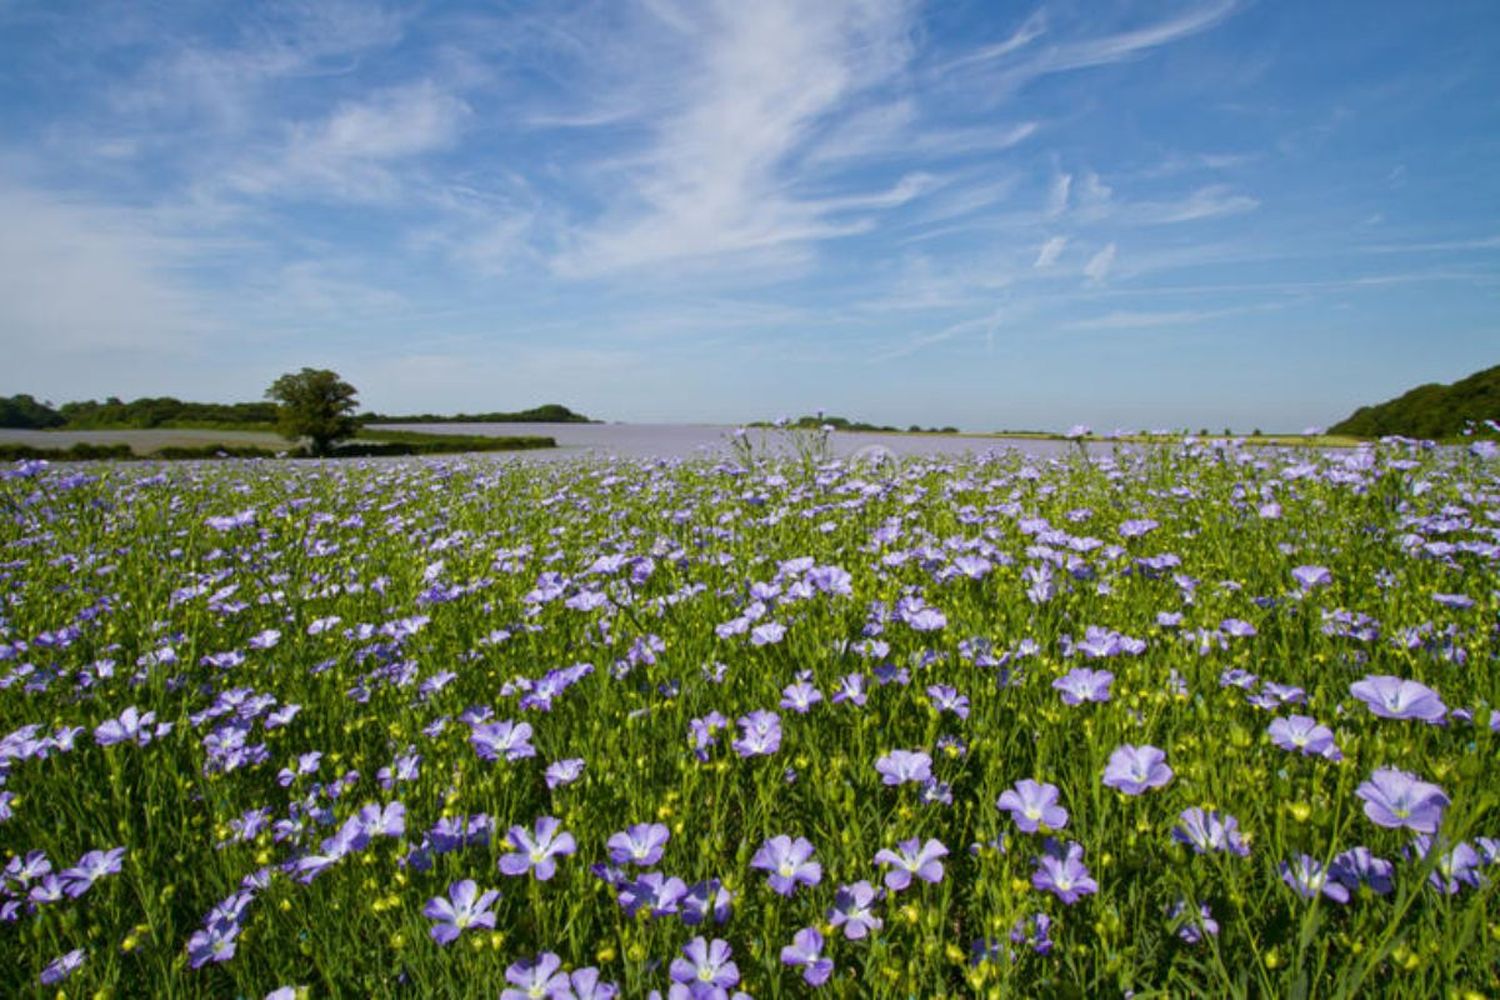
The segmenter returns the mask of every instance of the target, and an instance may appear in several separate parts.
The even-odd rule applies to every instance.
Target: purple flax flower
[[[1070,905],[1083,896],[1097,892],[1098,886],[1083,863],[1084,849],[1079,843],[1069,843],[1065,849],[1051,841],[1047,851],[1036,859],[1037,866],[1030,881],[1036,889],[1053,893],[1066,905]]]
[[[970,713],[970,703],[968,697],[959,693],[955,688],[947,685],[932,685],[927,688],[927,693],[933,708],[940,712],[946,711],[951,712],[961,719],[967,719]]]
[[[152,711],[142,713],[134,706],[128,706],[117,719],[108,720],[97,727],[94,733],[97,745],[108,746],[126,742],[133,742],[144,747],[155,739],[170,732],[173,724],[167,723],[153,727],[157,715]]]
[[[1362,885],[1367,885],[1375,894],[1386,895],[1393,891],[1394,865],[1390,862],[1375,856],[1367,847],[1359,846],[1344,852],[1334,858],[1330,867],[1330,876],[1351,891],[1357,890]]]
[[[932,758],[923,751],[898,750],[891,751],[888,755],[878,758],[875,764],[876,771],[881,774],[885,785],[896,786],[909,782],[921,784],[931,779]]]
[[[500,1000],[566,1000],[572,996],[570,980],[567,974],[561,970],[561,958],[552,952],[543,952],[533,959],[517,961],[506,969],[506,980],[514,987],[501,991]]]
[[[37,883],[31,886],[27,895],[28,900],[32,905],[41,906],[58,902],[65,898],[64,881],[56,875],[48,873],[41,876]]]
[[[907,597],[898,602],[894,616],[912,629],[919,632],[939,631],[947,626],[947,619],[943,612],[937,608],[928,605],[919,597]]]
[[[1294,715],[1284,718],[1278,718],[1272,721],[1267,730],[1273,744],[1285,750],[1298,752],[1310,756],[1319,756],[1331,761],[1339,761],[1344,757],[1335,743],[1333,731],[1310,716]]]
[[[1478,887],[1483,885],[1485,880],[1479,870],[1481,863],[1481,856],[1469,842],[1460,842],[1448,850],[1442,850],[1445,843],[1441,838],[1437,842],[1425,835],[1418,835],[1409,853],[1419,859],[1427,859],[1436,851],[1436,865],[1428,877],[1429,885],[1447,895],[1457,895],[1466,886]]]
[[[899,843],[897,851],[882,849],[874,856],[873,863],[893,866],[885,874],[885,885],[893,892],[902,891],[910,885],[914,875],[930,883],[940,882],[944,874],[944,867],[940,859],[948,855],[950,851],[939,841],[931,838],[921,845],[916,837]]]
[[[814,852],[814,846],[802,836],[793,841],[788,835],[779,835],[765,841],[751,861],[751,867],[769,872],[768,881],[772,889],[782,896],[791,896],[798,883],[815,887],[822,879],[822,869],[820,864],[810,860]]]
[[[1180,900],[1168,911],[1168,920],[1175,924],[1178,937],[1188,944],[1193,945],[1199,943],[1205,935],[1217,936],[1220,929],[1207,904],[1200,904],[1197,915],[1190,913],[1186,900]]]
[[[806,714],[813,705],[823,700],[823,695],[816,687],[806,680],[801,680],[785,688],[779,707],[793,711],[799,714]]]
[[[559,760],[550,764],[544,773],[545,782],[549,790],[553,790],[559,787],[572,783],[582,776],[585,766],[585,761],[581,758],[570,758]]]
[[[740,738],[732,742],[732,746],[740,756],[745,758],[775,753],[780,747],[782,732],[779,715],[767,710],[757,710],[737,719],[742,731]]]
[[[97,880],[107,875],[118,874],[121,870],[125,847],[118,847],[107,851],[90,851],[80,858],[76,865],[61,872],[61,878],[64,892],[71,898],[77,898],[84,894]]]
[[[1257,635],[1257,631],[1253,625],[1246,621],[1234,618],[1223,619],[1220,625],[1220,630],[1227,635],[1240,638],[1253,637]]]
[[[1293,568],[1291,574],[1298,585],[1303,591],[1309,591],[1317,587],[1331,586],[1333,580],[1331,571],[1325,567],[1313,565],[1305,565]]]
[[[847,940],[858,940],[863,938],[869,933],[882,927],[884,922],[871,911],[879,893],[868,881],[862,880],[855,883],[839,887],[836,893],[833,907],[828,910],[827,915],[830,925],[836,928],[842,926]]]
[[[1058,805],[1059,789],[1050,783],[1039,783],[1031,779],[1021,779],[1011,788],[1002,793],[997,802],[997,809],[1008,811],[1019,829],[1025,833],[1035,833],[1041,825],[1053,829],[1063,829],[1067,824],[1069,814],[1067,810]]]
[[[1330,880],[1321,863],[1308,855],[1302,854],[1293,863],[1282,862],[1279,867],[1283,881],[1305,899],[1313,899],[1321,894],[1341,904],[1349,902],[1349,889],[1339,882]]]
[[[535,835],[520,826],[510,827],[508,838],[519,850],[503,855],[499,863],[500,872],[510,876],[521,876],[532,870],[538,880],[547,881],[554,875],[556,867],[554,856],[575,854],[576,842],[572,834],[565,831],[559,833],[560,821],[553,816],[544,816],[535,821]]]
[[[1364,811],[1368,818],[1377,825],[1390,828],[1408,828],[1420,833],[1435,833],[1441,823],[1444,808],[1449,804],[1449,799],[1439,786],[1419,780],[1416,776],[1394,768],[1381,768],[1372,772],[1370,779],[1357,788],[1356,795],[1365,802]]]
[[[616,900],[628,916],[633,916],[644,908],[655,918],[679,913],[680,904],[688,892],[688,887],[682,879],[675,877],[668,877],[659,872],[647,872],[637,879],[621,886]]]
[[[235,954],[238,934],[241,928],[238,924],[225,924],[217,923],[211,926],[197,931],[189,938],[187,945],[190,968],[197,969],[210,962],[221,963],[230,960]]]
[[[496,890],[487,890],[481,895],[474,880],[466,879],[449,885],[448,900],[438,896],[429,900],[423,910],[423,914],[436,922],[430,929],[431,936],[438,944],[445,945],[451,943],[465,930],[471,927],[495,928],[495,915],[490,909],[501,894]]]
[[[1054,946],[1049,934],[1053,920],[1045,913],[1039,912],[1034,914],[1018,918],[1010,931],[1009,938],[1012,943],[1018,946],[1029,946],[1037,955],[1049,955]],[[998,947],[990,948],[990,961],[999,958]],[[981,941],[975,943],[981,945],[980,952],[984,952]]]
[[[1266,703],[1262,706],[1270,710],[1284,705],[1295,704],[1301,704],[1306,702],[1306,693],[1303,688],[1292,685],[1282,684],[1267,680],[1263,686],[1261,696]],[[1250,699],[1253,704],[1255,699]]]
[[[387,791],[392,790],[397,783],[415,781],[419,779],[422,756],[412,751],[396,757],[392,765],[380,769],[377,775],[377,782]]]
[[[728,727],[728,720],[716,711],[711,711],[706,716],[690,720],[690,738],[693,742],[695,756],[704,763],[709,759],[708,750],[717,744],[717,731]]]
[[[918,800],[925,805],[939,804],[944,805],[953,805],[953,799],[951,784],[934,779],[930,779],[921,785],[918,795]]]
[[[867,695],[866,691],[867,679],[863,674],[854,673],[842,677],[838,683],[837,689],[832,697],[832,701],[837,704],[847,701],[859,707],[863,707],[867,701]]]
[[[686,926],[697,926],[710,919],[719,924],[727,923],[733,912],[733,895],[716,879],[709,879],[689,886],[679,905],[679,917]]]
[[[822,934],[815,928],[809,927],[798,931],[794,936],[793,943],[782,948],[780,955],[781,961],[785,965],[803,968],[803,979],[810,985],[815,987],[823,985],[830,977],[834,968],[833,962],[822,955],[824,940]]]
[[[1228,851],[1242,857],[1249,856],[1249,847],[1243,842],[1236,817],[1214,811],[1207,811],[1194,806],[1180,813],[1180,823],[1172,832],[1173,839],[1194,848],[1197,854]]]
[[[570,976],[571,996],[576,1000],[614,1000],[619,994],[618,986],[612,982],[600,981],[600,973],[596,967],[585,967],[573,971]]]
[[[277,782],[283,787],[288,787],[295,782],[297,777],[316,773],[320,765],[323,755],[321,751],[313,751],[299,755],[295,763],[295,769],[284,768],[277,774]]]
[[[66,979],[82,965],[86,957],[86,951],[80,948],[69,952],[55,959],[45,967],[39,977],[42,985],[54,985]]]
[[[365,841],[375,836],[400,837],[404,835],[406,808],[403,803],[398,801],[389,803],[383,807],[375,803],[366,803],[353,818],[360,824],[361,832]]]
[[[1137,795],[1147,790],[1164,786],[1172,779],[1173,771],[1165,762],[1165,753],[1156,747],[1148,745],[1139,747],[1126,743],[1113,751],[1103,776],[1102,783],[1127,795]]]
[[[23,858],[19,856],[13,857],[6,865],[3,873],[4,879],[16,883],[15,888],[25,889],[33,880],[38,879],[51,872],[53,866],[42,850],[32,850]]]
[[[658,863],[663,855],[664,848],[670,837],[669,829],[664,824],[637,824],[611,836],[606,845],[612,860],[619,865],[632,864],[642,867],[649,867]]]
[[[529,723],[504,721],[499,723],[474,725],[472,729],[470,741],[479,757],[487,761],[496,761],[502,756],[509,761],[536,756],[536,749],[529,743],[533,730]]]
[[[672,979],[688,988],[690,997],[727,995],[727,990],[739,983],[740,976],[736,963],[731,960],[732,950],[727,942],[717,938],[711,943],[699,935],[682,948],[683,957],[672,960],[670,971]]]
[[[1078,667],[1061,677],[1053,680],[1052,687],[1060,692],[1061,699],[1066,705],[1075,706],[1085,702],[1109,702],[1111,695],[1110,689],[1115,676],[1109,671]]]
[[[1387,675],[1370,675],[1350,686],[1351,695],[1365,702],[1372,714],[1382,718],[1402,720],[1415,719],[1432,724],[1441,724],[1448,710],[1436,692],[1420,683]]]
[[[751,642],[753,646],[761,646],[779,643],[786,633],[786,626],[774,621],[770,621],[755,626],[751,631]]]
[[[468,846],[488,844],[493,830],[493,822],[488,814],[481,813],[468,816],[441,817],[428,832],[432,850],[439,854],[448,853]]]

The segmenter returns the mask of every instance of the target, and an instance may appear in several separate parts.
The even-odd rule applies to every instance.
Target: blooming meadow
[[[905,462],[729,460],[523,464],[479,457],[437,461],[7,468],[0,483],[0,995],[246,997],[1152,996],[1482,996],[1500,993],[1500,630],[1500,466],[1491,458],[1400,441],[1326,455],[1184,443],[1040,460],[1016,454]]]

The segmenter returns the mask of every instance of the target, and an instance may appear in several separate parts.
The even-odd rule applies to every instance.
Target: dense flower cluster
[[[1494,458],[1400,441],[1330,455],[1207,444],[1087,453],[1082,440],[1064,453],[866,464],[822,459],[520,464],[502,460],[101,467],[65,472],[26,462],[0,478],[0,935],[8,947],[0,994],[125,992],[260,997],[484,993],[512,997],[831,995],[1324,994],[1500,993],[1493,896],[1500,846],[1490,776],[1500,761],[1500,471]]]

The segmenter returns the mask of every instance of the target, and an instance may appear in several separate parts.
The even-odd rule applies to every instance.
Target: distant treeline
[[[99,401],[69,402],[55,408],[25,393],[10,397],[0,397],[0,427],[27,429],[62,428],[80,430],[117,429],[140,429],[208,426],[226,429],[254,425],[270,427],[277,419],[277,404],[268,401],[228,404],[189,402],[169,397],[148,397],[126,402],[114,397]],[[514,413],[463,414],[456,416],[431,415],[401,416],[366,414],[358,416],[360,423],[461,423],[530,422],[581,423],[595,422],[558,404],[550,404]]]
[[[954,434],[959,433],[958,428],[952,426],[925,428],[914,424],[904,429],[888,425],[878,425],[837,416],[819,416],[805,415],[794,420],[776,424],[764,421],[753,422],[750,426],[759,427],[779,426],[793,429],[818,430],[825,426],[841,431],[897,433],[903,432],[914,433],[935,433]]]
[[[565,406],[553,403],[518,412],[494,412],[471,414],[443,415],[427,414],[411,415],[361,414],[356,418],[363,424],[458,423],[595,423],[599,422],[581,414],[575,413]]]
[[[136,454],[128,444],[102,444],[77,443],[65,448],[46,448],[0,442],[0,463],[39,458],[52,461],[135,460],[197,460],[223,458],[310,458],[306,448],[274,449],[256,446],[214,444],[187,446],[166,446],[144,454]],[[544,436],[500,437],[436,436],[429,440],[417,440],[418,434],[399,440],[358,440],[336,445],[329,458],[410,456],[458,453],[531,450],[557,447],[555,439]]]
[[[268,402],[226,404],[187,402],[170,397],[148,397],[126,402],[112,396],[102,402],[91,400],[65,403],[55,408],[23,394],[8,398],[0,397],[0,427],[37,429],[62,428],[83,430],[100,429],[145,429],[192,425],[270,425],[276,420],[276,403]]]
[[[1469,429],[1488,436],[1497,434],[1494,424],[1500,423],[1500,365],[1473,374],[1450,385],[1430,384],[1417,387],[1396,398],[1380,404],[1359,408],[1349,417],[1329,429],[1329,433],[1366,437],[1394,435],[1430,439],[1456,438]]]

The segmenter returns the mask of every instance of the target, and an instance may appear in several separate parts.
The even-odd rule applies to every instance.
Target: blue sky
[[[164,394],[193,399],[255,399],[281,371],[332,366],[359,388],[366,408],[390,412],[510,409],[556,400],[605,419],[728,422],[820,410],[874,420],[987,429],[1067,426],[1303,429],[1426,381],[1450,381],[1500,360],[1500,5],[1476,2],[910,2],[906,0],[601,0],[593,3],[91,2],[11,0],[0,11],[0,387],[53,399]]]

